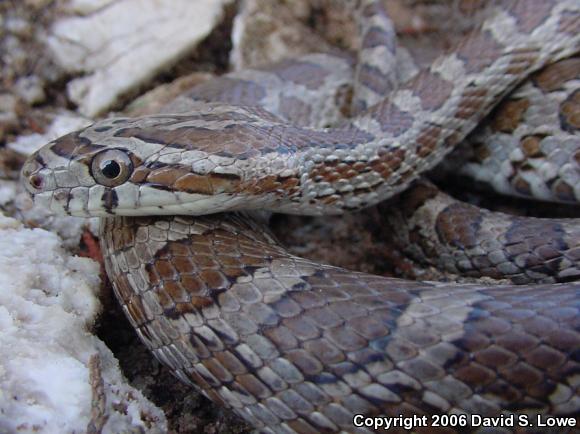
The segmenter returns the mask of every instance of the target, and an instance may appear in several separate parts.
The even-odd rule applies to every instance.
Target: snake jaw
[[[58,215],[68,215],[80,217],[99,217],[115,215],[135,215],[136,209],[142,210],[142,214],[168,215],[177,214],[202,215],[241,208],[247,201],[247,197],[231,193],[227,187],[229,178],[222,174],[209,184],[214,189],[192,191],[185,188],[181,191],[174,191],[163,183],[163,172],[142,182],[124,182],[116,186],[101,185],[95,181],[90,169],[93,153],[71,156],[70,160],[61,160],[62,157],[51,151],[51,143],[29,157],[21,172],[22,183],[37,205]],[[187,178],[180,183],[185,187],[199,187],[201,181]]]
[[[85,210],[86,206],[78,201],[80,190],[87,190],[86,185],[87,181],[86,177],[87,173],[83,175],[83,165],[52,154],[48,149],[53,142],[29,156],[21,170],[21,176],[22,183],[36,205],[59,215],[90,216]]]

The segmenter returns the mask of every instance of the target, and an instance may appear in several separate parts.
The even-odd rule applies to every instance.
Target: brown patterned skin
[[[339,213],[372,205],[403,190],[421,173],[437,164],[464,138],[504,95],[531,73],[549,63],[574,54],[580,45],[577,3],[565,0],[542,16],[543,7],[534,8],[533,2],[519,2],[511,13],[517,13],[516,19],[506,18],[507,11],[501,9],[450,52],[443,55],[388,97],[371,106],[349,122],[334,128],[314,128],[289,123],[269,111],[284,92],[273,96],[276,102],[262,108],[200,102],[188,105],[192,111],[178,115],[167,114],[134,119],[107,119],[52,143],[31,157],[23,172],[28,181],[27,186],[36,199],[56,212],[78,215],[202,214],[251,208],[315,215]],[[126,153],[138,175],[112,187],[94,181],[89,162],[105,148],[114,148]],[[303,89],[308,94],[324,83],[327,72],[314,61],[301,60],[274,65],[267,76]],[[226,77],[230,97],[262,101],[263,93],[256,89],[257,77],[252,86]],[[191,189],[188,181],[156,176],[149,181],[149,172],[168,171],[175,173],[183,169],[195,178]],[[222,180],[198,189],[198,176]],[[206,89],[205,98],[216,97],[216,88]],[[327,61],[336,63],[336,57],[326,56]],[[533,27],[527,20],[542,23]]]
[[[236,214],[222,214],[209,217],[108,218],[103,226],[100,238],[108,254],[105,262],[121,304],[142,340],[182,381],[197,387],[215,402],[229,407],[262,432],[369,432],[352,424],[355,413],[367,416],[427,415],[459,412],[490,416],[525,412],[577,417],[580,406],[577,377],[580,367],[576,352],[580,347],[579,284],[493,287],[422,283],[363,274],[314,263],[288,254],[257,224]],[[416,432],[436,432],[432,426]]]
[[[517,284],[566,282],[580,279],[580,219],[557,219],[521,217],[486,210],[454,199],[439,190],[427,181],[421,181],[389,204],[389,210],[385,215],[393,238],[401,249],[416,260],[454,274],[472,277],[490,277],[494,279],[508,279]]]
[[[578,284],[532,286],[517,288],[418,283],[348,272],[290,256],[256,223],[244,215],[220,214],[209,217],[120,217],[103,220],[101,239],[108,272],[124,309],[142,340],[182,381],[199,386],[209,398],[232,408],[262,432],[302,432],[367,431],[353,427],[353,414],[380,415],[457,413],[498,415],[502,412],[523,412],[577,416],[580,406],[577,381],[578,315]],[[391,96],[370,107],[344,128],[321,130],[283,121],[300,112],[300,104],[280,91],[274,104],[252,81],[241,82],[228,78],[212,88],[197,89],[198,98],[214,101],[218,94],[279,106],[274,115],[262,108],[210,103],[193,103],[196,112],[104,121],[54,142],[33,157],[24,171],[31,191],[57,211],[84,215],[201,213],[255,206],[311,214],[360,208],[394,194],[435,163],[467,134],[498,100],[519,81],[549,61],[570,55],[578,47],[578,7],[571,2],[547,9],[535,3],[520,2],[512,11],[514,19],[496,18]],[[111,187],[93,183],[93,158],[107,148],[126,153],[132,170],[123,185]],[[274,76],[310,91],[323,84],[316,63],[299,61],[273,66]],[[552,28],[551,38],[533,28]],[[202,197],[192,206],[186,199],[194,194]],[[519,33],[513,38],[501,39],[503,31]],[[372,50],[375,39],[368,40],[366,47]],[[287,114],[279,107],[289,103]]]
[[[580,203],[580,81],[580,57],[576,55],[545,67],[512,93],[492,113],[489,121],[476,130],[446,161],[447,169],[472,178],[496,191],[506,194],[555,202]]]

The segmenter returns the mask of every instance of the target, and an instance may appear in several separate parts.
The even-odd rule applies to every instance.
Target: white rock
[[[16,181],[3,180],[0,183],[0,206],[4,206],[13,200],[16,195],[17,187]]]
[[[62,110],[53,120],[44,133],[40,134],[37,133],[24,136],[19,136],[16,141],[7,144],[7,147],[25,155],[30,155],[44,145],[53,140],[61,136],[85,127],[93,122],[89,119],[85,118],[73,112]]]
[[[42,102],[46,100],[46,95],[43,88],[44,84],[42,80],[36,75],[32,75],[19,78],[15,85],[15,90],[18,95],[25,101],[29,104],[37,104]]]
[[[311,11],[312,6],[308,0],[296,0],[292,2],[281,0],[246,0],[241,3],[240,11],[235,18],[232,33],[232,42],[233,46],[230,55],[230,62],[234,70],[239,70],[275,62],[285,58],[291,58],[313,52],[323,52],[331,49],[331,45],[304,24]]]
[[[17,221],[0,214],[0,349],[0,433],[84,433],[91,418],[91,404],[99,392],[104,393],[102,433],[126,432],[140,426],[145,432],[163,432],[167,429],[164,414],[126,383],[111,352],[89,331],[100,308],[96,293],[99,287],[99,266],[93,260],[69,255],[61,246],[61,240],[56,234],[40,229],[26,229]],[[102,368],[97,371],[102,382],[101,388],[92,386],[89,380],[89,360],[99,360]]]
[[[72,0],[67,4],[67,8],[70,10],[80,14],[88,14],[103,8],[117,0]]]
[[[232,0],[114,0],[103,7],[92,10],[88,15],[64,18],[53,24],[48,40],[48,45],[57,63],[70,73],[84,72],[88,74],[68,83],[69,97],[79,105],[79,112],[89,116],[99,114],[114,104],[119,96],[137,87],[161,70],[170,66],[190,51],[209,33],[222,17],[224,5]],[[89,0],[76,0],[77,6],[81,5],[83,10],[90,11]],[[98,4],[102,4],[103,0],[93,0]]]

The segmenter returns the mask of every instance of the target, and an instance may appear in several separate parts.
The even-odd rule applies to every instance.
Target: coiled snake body
[[[307,109],[281,91],[269,100],[260,82],[227,77],[193,91],[214,102],[191,102],[187,112],[105,120],[52,142],[30,157],[22,172],[34,200],[64,214],[104,216],[101,234],[107,269],[123,308],[141,339],[182,381],[198,386],[208,398],[230,407],[263,432],[367,431],[352,424],[354,414],[390,416],[457,412],[491,416],[520,412],[549,415],[577,415],[580,409],[578,351],[580,344],[578,301],[579,284],[539,284],[531,286],[486,286],[412,282],[363,274],[318,264],[288,254],[258,222],[241,213],[203,214],[257,209],[306,214],[339,213],[372,205],[405,189],[416,177],[442,160],[515,85],[546,64],[568,57],[580,49],[580,3],[572,1],[518,1],[509,9],[502,8],[455,48],[377,104],[359,105],[360,114],[336,128],[317,128],[283,120]],[[519,282],[565,282],[577,275],[580,258],[577,223],[558,223],[550,230],[559,242],[538,243],[537,237],[500,238],[470,245],[468,250],[489,270],[505,269],[513,256],[514,262],[546,260],[532,272],[517,272]],[[283,63],[263,71],[307,91],[325,88],[315,60]],[[369,26],[362,48],[373,50],[383,36],[381,26]],[[265,100],[263,107],[279,106],[277,114],[255,105],[235,105],[243,99]],[[372,18],[377,12],[375,2],[362,2],[361,14]],[[432,195],[427,184],[419,194],[424,200]],[[329,56],[327,61],[339,68],[341,58]]]

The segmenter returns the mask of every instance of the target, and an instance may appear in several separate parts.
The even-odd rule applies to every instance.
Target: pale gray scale
[[[378,102],[391,92],[403,81],[398,72],[403,69],[403,60],[408,57],[398,55],[397,39],[394,27],[381,2],[371,1],[364,1],[357,11],[356,17],[361,41],[361,46],[357,53],[357,64],[355,69],[353,91],[352,113],[357,114]]]
[[[450,173],[455,171],[487,185],[499,193],[554,202],[578,202],[580,198],[580,163],[577,158],[580,151],[580,137],[577,132],[573,133],[562,130],[559,116],[560,106],[567,97],[580,87],[580,80],[569,80],[561,88],[549,93],[542,92],[532,83],[526,83],[509,97],[507,104],[516,104],[520,101],[529,103],[521,116],[516,127],[508,132],[499,131],[488,124],[474,131],[462,145],[452,153],[442,167]],[[526,137],[538,137],[538,144],[526,148]],[[572,189],[564,193],[556,189],[562,183]]]
[[[219,87],[219,92],[205,94],[198,89],[204,85],[198,86],[187,94],[181,96],[162,108],[163,113],[180,113],[195,110],[199,101],[208,102],[220,102],[248,106],[259,105],[270,112],[296,124],[317,128],[321,128],[336,124],[346,118],[335,101],[342,88],[351,86],[353,79],[352,62],[347,54],[338,56],[330,53],[316,53],[302,56],[284,62],[293,62],[298,65],[305,64],[316,66],[318,70],[310,69],[304,71],[308,81],[314,80],[317,73],[321,75],[318,87],[308,87],[298,82],[274,73],[275,65],[266,69],[246,69],[225,74]],[[303,107],[304,111],[296,110],[288,110],[288,103]],[[256,100],[255,93],[251,89],[260,88],[260,98]],[[196,94],[203,94],[203,99]]]
[[[361,132],[372,133],[366,140],[367,152],[376,156],[385,147],[397,150],[403,142],[408,150],[400,167],[378,190],[379,194],[368,194],[361,200],[352,197],[348,206],[356,208],[370,205],[400,191],[412,180],[413,176],[402,179],[400,175],[404,171],[415,176],[440,161],[452,148],[443,146],[448,136],[453,136],[454,142],[458,142],[491,107],[499,95],[504,93],[531,71],[543,65],[550,56],[558,58],[569,53],[578,35],[563,34],[545,47],[538,43],[539,53],[517,74],[504,74],[514,51],[525,49],[536,43],[533,39],[541,35],[541,39],[558,25],[557,16],[542,25],[530,36],[531,41],[518,38],[517,29],[513,25],[497,24],[505,30],[505,34],[492,36],[509,45],[494,53],[499,58],[490,60],[486,71],[478,71],[478,80],[473,81],[474,75],[463,69],[464,60],[454,55],[445,55],[437,60],[422,78],[428,81],[418,80],[412,81],[394,93],[388,103],[375,105],[353,121],[353,126]],[[243,203],[247,206],[265,206],[286,211],[295,208],[295,212],[304,212],[313,214],[341,212],[341,207],[318,200],[312,200],[290,205],[295,197],[279,198],[272,204],[261,200],[242,202],[215,208],[210,207],[212,202],[193,196],[191,200],[198,203],[187,207],[174,198],[164,196],[163,201],[172,201],[173,203],[158,204],[158,209],[152,202],[138,212],[160,213],[179,212],[194,212],[198,214],[233,209]],[[311,145],[326,148],[343,146],[344,130],[327,130],[313,142],[308,136],[314,134],[316,130],[304,130],[305,136],[295,135],[285,136],[285,128],[281,127],[280,134],[271,135],[272,140],[295,141],[302,142],[309,141]],[[479,88],[486,90],[485,104],[465,119],[455,116],[464,91],[474,92],[473,83]],[[397,137],[379,136],[380,130],[388,129],[390,108],[400,106],[410,117],[410,127]],[[434,142],[432,151],[426,158],[418,158],[417,153],[419,144],[417,140],[425,127],[445,123],[445,127]],[[246,108],[244,116],[262,120],[266,125],[260,124],[261,131],[268,132],[267,111],[250,113]],[[134,121],[120,120],[127,123],[141,122],[146,125],[164,124],[154,117]],[[484,27],[493,29],[496,21],[503,22],[505,17],[500,14],[492,20],[487,21]],[[438,86],[444,81],[453,87],[449,95],[443,94]],[[193,122],[189,125],[204,128],[212,123],[205,116],[199,123]],[[97,201],[89,199],[89,211],[101,204]],[[225,114],[224,110],[211,106],[208,112]],[[119,147],[122,137],[115,137],[109,143]],[[141,151],[134,148],[129,139],[130,150],[138,155]],[[122,210],[117,206],[116,213],[130,213],[130,209]],[[280,142],[270,142],[273,148],[279,146]],[[105,138],[111,135],[111,131],[104,131]],[[299,76],[299,68],[291,73]],[[435,83],[435,94],[430,85]],[[226,107],[229,113],[237,111]],[[478,65],[479,59],[470,61]],[[442,105],[436,110],[432,109],[438,104]],[[565,3],[566,7],[572,9],[571,4]],[[280,127],[272,126],[277,132]],[[246,121],[246,125],[250,125],[252,121]]]
[[[387,218],[390,227],[394,228],[392,238],[399,247],[412,258],[422,263],[427,263],[454,274],[476,277],[486,276],[495,279],[508,279],[517,284],[537,282],[542,283],[573,281],[580,266],[575,252],[580,245],[579,219],[540,219],[517,217],[497,212],[493,212],[460,202],[436,190],[434,186],[422,182],[401,196],[401,203],[391,203]]]
[[[406,393],[415,389],[421,402],[429,408],[436,407],[446,412],[456,408],[472,411],[485,409],[486,414],[494,414],[501,410],[501,398],[479,391],[475,402],[471,397],[475,392],[452,374],[446,373],[453,363],[466,359],[457,356],[465,349],[456,343],[466,339],[466,345],[479,345],[476,335],[472,343],[464,327],[473,313],[473,308],[486,309],[487,303],[504,310],[501,300],[519,300],[510,295],[502,296],[499,288],[488,294],[484,288],[464,286],[453,292],[448,287],[432,288],[420,283],[400,282],[403,287],[414,287],[413,294],[392,289],[398,285],[396,280],[384,279],[391,283],[374,297],[397,301],[386,315],[393,315],[388,341],[380,338],[368,343],[365,355],[356,350],[347,355],[357,364],[365,366],[366,375],[357,375],[355,371],[338,376],[332,373],[333,365],[322,365],[302,351],[299,358],[293,360],[292,350],[285,350],[265,336],[258,334],[247,336],[244,344],[234,346],[236,353],[248,360],[248,355],[255,359],[251,364],[262,370],[268,367],[271,380],[261,384],[268,389],[255,396],[260,408],[251,410],[258,419],[271,418],[270,412],[279,416],[292,414],[278,406],[278,385],[286,384],[306,399],[308,393],[334,397],[336,408],[329,412],[326,399],[311,401],[317,409],[306,415],[311,422],[335,425],[347,429],[346,423],[340,416],[343,407],[342,400],[350,399],[355,392],[348,384],[352,381],[361,396],[386,405],[394,405],[403,401],[395,391],[407,384]],[[358,317],[357,304],[369,298],[366,291],[359,295],[351,284],[350,291],[316,290],[316,279],[323,285],[321,289],[328,286],[328,280],[339,283],[344,279],[350,279],[349,274],[337,269],[326,267],[327,276],[322,280],[310,271],[300,270],[297,274],[284,271],[284,275],[301,274],[315,285],[311,290],[324,299],[330,307],[340,308],[347,325]],[[213,387],[220,388],[230,382],[218,378],[202,366],[197,366],[198,371]],[[548,298],[532,287],[519,289],[517,294],[543,297],[544,301],[536,306],[545,306],[560,289],[555,289]],[[320,372],[327,382],[305,389],[304,376],[313,371]],[[302,298],[301,302],[302,310],[293,310],[295,317],[304,323],[311,314],[310,310],[318,304],[306,304]],[[443,340],[437,327],[430,327],[431,321],[437,324],[441,315],[451,324]],[[302,328],[289,328],[298,340],[305,343],[315,337]],[[207,342],[216,341],[208,334],[209,328],[203,325],[194,328],[196,334],[204,336]],[[365,280],[380,281],[377,277],[359,274],[354,281],[363,290]],[[203,353],[228,351],[229,343],[215,347],[207,347]],[[301,263],[288,259],[284,268],[299,267]],[[234,231],[237,222],[226,219],[228,224],[220,225]],[[260,298],[252,297],[245,300],[250,304],[261,304]],[[492,322],[489,326],[498,327],[503,323],[499,317]],[[553,297],[554,303],[567,303],[567,298]],[[155,341],[163,342],[165,337],[156,330]],[[493,309],[484,315],[480,318],[494,318]],[[224,313],[224,319],[229,322],[233,317]],[[510,332],[509,322],[505,322],[505,332]],[[347,305],[342,302],[345,297],[351,301]],[[417,389],[419,383],[429,390]],[[230,290],[235,292],[238,284],[234,284]],[[293,293],[291,287],[287,286],[288,295]],[[340,340],[333,341],[335,345],[342,345]],[[241,321],[247,321],[251,318],[246,315]],[[388,358],[376,358],[381,353]],[[300,293],[309,293],[302,287]],[[433,309],[436,299],[439,307]],[[405,298],[411,302],[401,304]],[[275,325],[264,329],[271,331]],[[432,307],[422,308],[423,303]],[[273,388],[267,386],[273,380]],[[516,335],[522,332],[515,328]],[[272,312],[277,311],[272,304]],[[554,329],[546,329],[547,334]]]
[[[456,33],[463,34],[473,28],[474,23],[480,22],[489,17],[493,12],[492,6],[509,7],[511,1],[501,0],[490,0],[483,2],[466,2],[462,0],[451,0],[447,2],[427,2],[412,0],[411,2],[417,7],[425,21],[439,31],[458,32]],[[449,23],[454,23],[451,29]]]
[[[54,172],[57,187],[66,187],[70,188],[77,187],[79,183],[77,178],[74,174],[67,170],[59,170]]]

